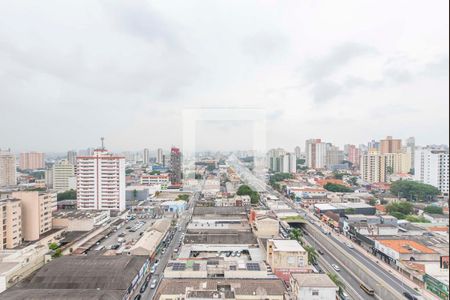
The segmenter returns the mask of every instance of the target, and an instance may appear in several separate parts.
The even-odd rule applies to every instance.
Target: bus
[[[362,283],[361,282],[360,287],[366,294],[367,294],[371,296],[374,296],[375,295],[375,291],[371,288]]]

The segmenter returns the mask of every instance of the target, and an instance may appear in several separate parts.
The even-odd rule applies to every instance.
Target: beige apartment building
[[[2,226],[2,230],[0,230],[0,250],[14,248],[18,246],[22,243],[22,225],[21,208],[21,204],[20,200],[16,199],[0,199],[0,209]]]
[[[28,152],[26,153],[21,153],[20,156],[20,160],[19,165],[20,169],[24,170],[43,169],[45,168],[45,154],[40,152]]]
[[[56,204],[56,193],[45,193],[34,191],[20,191],[18,192],[13,192],[11,197],[20,199],[22,211],[22,236],[25,241],[34,241],[39,239],[40,235],[44,234],[52,229],[52,212]]]
[[[370,183],[383,182],[388,182],[390,175],[394,174],[407,173],[411,170],[411,153],[387,153],[383,154],[373,151],[361,156],[360,169],[361,175],[363,180]]]
[[[59,192],[67,191],[72,189],[74,190],[76,189],[76,185],[75,166],[71,164],[66,160],[62,160],[54,164],[51,172],[53,189]]]
[[[0,148],[0,187],[11,186],[16,185],[16,159],[14,154],[9,151],[2,151]]]
[[[387,136],[386,139],[384,139],[380,140],[380,152],[381,154],[392,153],[398,153],[402,152],[402,140],[400,139],[393,139],[392,136]]]

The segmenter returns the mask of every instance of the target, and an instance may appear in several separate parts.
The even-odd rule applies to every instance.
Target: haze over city
[[[320,136],[338,145],[366,143],[369,137],[380,139],[389,134],[403,138],[414,135],[419,144],[448,143],[448,35],[448,1],[394,1],[335,1],[329,2],[301,1],[163,1],[80,1],[58,2],[44,0],[39,2],[21,1],[1,1],[0,6],[0,106],[3,113],[0,119],[0,132],[2,147],[8,146],[15,151],[63,151],[97,145],[98,137],[105,136],[111,149],[123,150],[180,145],[182,132],[181,113],[185,108],[236,107],[262,108],[267,110],[267,147],[281,146],[291,148],[312,136]],[[213,134],[205,147],[212,150],[226,150],[219,134]]]

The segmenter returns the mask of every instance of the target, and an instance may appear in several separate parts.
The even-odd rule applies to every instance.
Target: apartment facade
[[[325,167],[326,166],[326,162],[327,144],[321,141],[321,139],[311,139],[306,141],[305,149],[306,153],[306,161],[308,168],[315,168],[320,169]]]
[[[16,160],[15,155],[8,150],[9,151],[2,151],[0,148],[0,187],[11,186],[12,186],[16,185]]]
[[[2,224],[2,230],[0,230],[0,250],[14,248],[18,246],[22,243],[22,224],[21,207],[21,203],[19,199],[0,199],[0,209]]]
[[[360,166],[360,170],[361,174],[363,180],[369,183],[383,182],[387,182],[390,175],[395,174],[404,173],[408,173],[411,168],[411,159],[409,153],[391,153],[381,154],[376,151],[373,151],[361,156]]]
[[[71,164],[68,160],[63,160],[58,162],[53,165],[52,172],[52,181],[53,189],[57,191],[62,192],[72,189],[76,189],[75,166]]]
[[[45,167],[45,154],[40,152],[28,152],[26,153],[21,153],[20,155],[19,168],[23,170],[44,169]]]
[[[420,182],[431,185],[439,189],[444,196],[449,196],[449,151],[444,149],[433,149],[429,147],[427,148],[420,148],[415,151],[415,172],[414,179]]]
[[[52,212],[56,206],[56,193],[46,193],[35,191],[19,191],[12,193],[12,198],[19,199],[21,205],[22,227],[22,236],[25,241],[34,241],[39,239],[40,235],[44,234],[52,229]]]
[[[330,144],[329,144],[326,151],[326,165],[329,169],[329,167],[334,165],[341,164],[344,160],[344,152],[337,147]]]
[[[333,300],[337,299],[337,292],[338,288],[330,278],[327,274],[303,274],[295,273],[291,275],[290,280],[290,284],[292,291],[295,300]]]
[[[295,240],[291,240],[269,239],[267,242],[267,251],[266,260],[273,270],[277,276],[281,278],[288,274],[292,272],[305,272],[308,267],[308,255],[305,249]],[[283,278],[286,280],[287,278]]]
[[[349,144],[344,146],[344,153],[346,160],[350,162],[355,166],[360,164],[360,149],[355,146],[357,145],[353,145]]]
[[[142,174],[140,178],[140,184],[143,185],[153,186],[157,185],[161,185],[161,189],[167,189],[167,188],[170,184],[170,178],[168,174],[162,174],[156,175],[158,174],[153,175],[149,174]]]
[[[402,150],[402,140],[400,139],[393,139],[392,136],[388,136],[384,139],[380,140],[380,152],[381,154],[392,153],[400,153]]]
[[[105,149],[96,149],[92,156],[81,156],[77,157],[77,208],[87,210],[110,210],[121,211],[125,210],[126,199],[125,182],[125,158],[121,156],[116,156],[107,152]]]

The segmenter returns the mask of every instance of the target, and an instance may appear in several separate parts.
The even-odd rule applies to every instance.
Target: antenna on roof
[[[105,150],[104,143],[104,137],[101,137],[101,149],[104,150]]]

